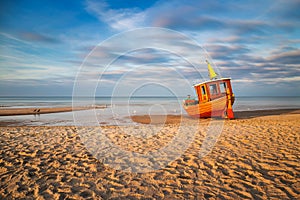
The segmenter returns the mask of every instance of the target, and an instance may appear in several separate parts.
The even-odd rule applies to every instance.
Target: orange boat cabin
[[[203,103],[205,103],[214,100],[227,95],[227,94],[231,95],[233,94],[232,89],[230,82],[230,78],[224,78],[222,79],[212,80],[194,85],[198,98],[200,104]]]

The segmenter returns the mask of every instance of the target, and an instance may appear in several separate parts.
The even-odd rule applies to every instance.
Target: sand
[[[30,115],[47,114],[52,113],[67,112],[83,110],[94,109],[102,109],[106,107],[107,106],[102,106],[98,105],[96,106],[90,106],[72,107],[45,107],[27,108],[0,108],[0,116],[4,116],[21,115]]]
[[[0,198],[15,199],[23,198],[44,199],[186,199],[300,199],[300,115],[298,111],[263,116],[244,116],[234,120],[226,120],[221,134],[211,152],[204,157],[199,158],[199,153],[210,119],[200,120],[201,126],[189,148],[178,158],[161,169],[146,173],[135,173],[116,170],[98,160],[87,150],[79,136],[79,127],[0,127]],[[122,133],[122,129],[114,126],[101,127],[107,137],[114,143],[130,151],[143,153],[160,147],[170,141],[174,132],[178,129],[179,125],[176,121],[179,117],[173,116],[163,127],[156,121],[152,126],[160,126],[161,130],[159,134],[153,135],[145,133],[144,139],[133,135],[127,136]],[[141,130],[147,130],[147,118],[144,124],[129,128]],[[89,132],[100,127],[81,127]],[[189,123],[193,119],[185,119]]]

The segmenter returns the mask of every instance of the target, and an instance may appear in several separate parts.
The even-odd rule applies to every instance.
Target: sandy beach
[[[198,158],[210,119],[200,120],[201,125],[187,150],[178,158],[161,169],[152,172],[142,173],[134,173],[114,169],[97,159],[87,150],[79,136],[80,130],[76,127],[34,127],[26,126],[0,127],[1,136],[0,141],[0,199],[18,199],[22,198],[41,199],[300,199],[300,113],[298,109],[281,111],[248,112],[236,113],[236,120],[225,120],[222,132],[211,152],[204,157]],[[113,143],[132,152],[147,152],[167,144],[172,138],[173,134],[178,128],[182,116],[168,116],[167,121],[160,130],[159,134],[149,136],[145,139],[131,135],[125,135],[118,126],[95,127],[82,127],[81,130],[89,131],[100,128]],[[139,122],[140,126],[126,127],[145,131],[150,121],[148,116],[134,116],[133,120]],[[153,126],[161,126],[160,122],[166,120],[156,116],[152,118]],[[183,119],[188,121],[193,119]]]

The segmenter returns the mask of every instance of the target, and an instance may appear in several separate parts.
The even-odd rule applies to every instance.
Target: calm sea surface
[[[185,97],[107,97],[85,98],[79,98],[72,102],[72,97],[0,97],[0,109],[7,108],[26,108],[30,107],[34,108],[51,107],[60,107],[76,105],[106,105],[108,108],[94,110],[46,114],[38,115],[8,116],[0,116],[0,122],[8,122],[17,123],[25,125],[51,125],[55,126],[62,125],[74,125],[83,122],[86,126],[90,121],[93,126],[93,121],[102,124],[120,124],[118,125],[132,123],[130,118],[127,117],[132,115],[157,114],[173,114],[177,115],[181,114],[186,115],[186,114],[181,105],[182,101]],[[300,97],[237,97],[233,107],[235,111],[259,110],[278,109],[282,109],[295,108],[300,109]]]

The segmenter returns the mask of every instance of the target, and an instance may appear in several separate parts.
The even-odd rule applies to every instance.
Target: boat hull
[[[193,105],[183,105],[183,106],[185,110],[191,117],[198,118],[220,117],[227,118],[228,103],[228,99],[227,96],[224,96],[217,99],[204,103],[197,104]],[[233,102],[233,100],[231,103],[232,106]]]

